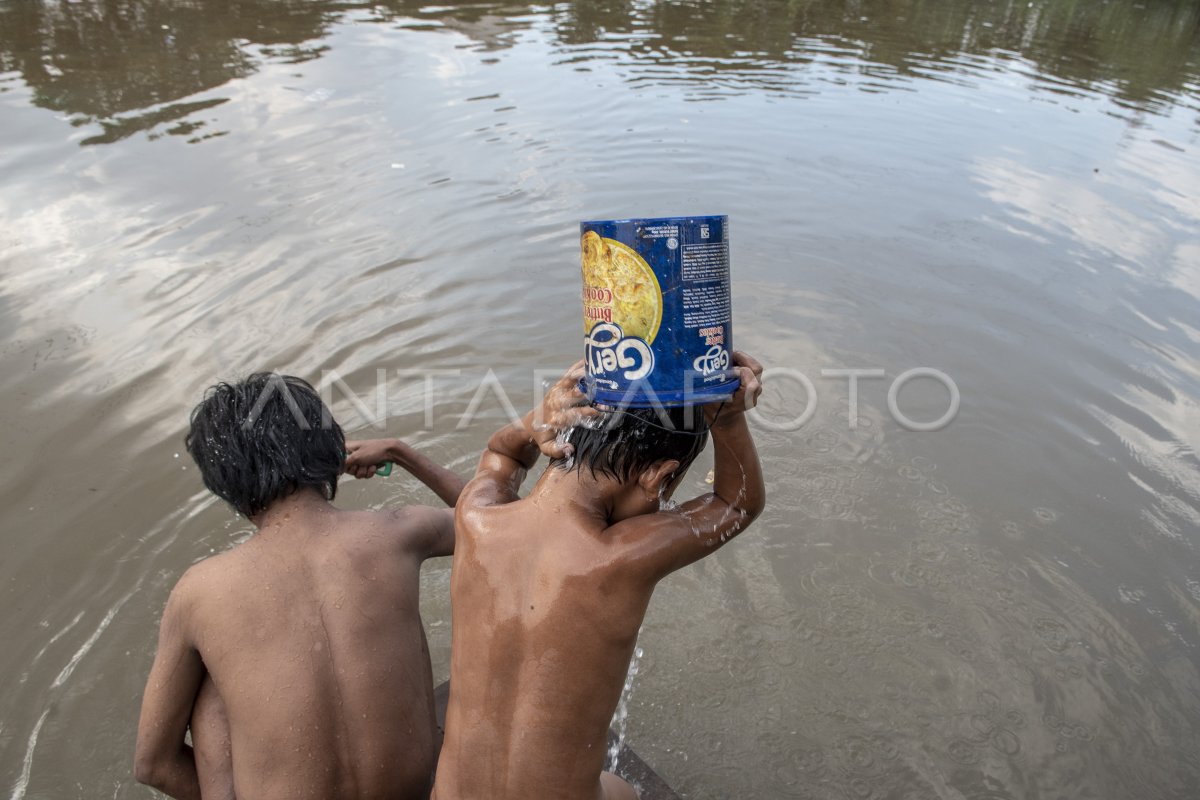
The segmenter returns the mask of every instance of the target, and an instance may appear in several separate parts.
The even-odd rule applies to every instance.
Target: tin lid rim
[[[630,396],[624,391],[603,389],[591,384],[591,375],[585,375],[580,381],[580,390],[594,402],[633,408],[652,408],[658,405],[666,407],[701,405],[733,397],[740,384],[740,379],[735,376],[726,381],[701,387],[695,387],[690,390],[655,390],[655,398],[651,399],[640,393]]]
[[[728,221],[728,214],[718,214],[714,215],[693,215],[643,218],[639,217],[608,219],[593,219],[580,221],[581,226],[592,226],[612,224],[659,224],[670,223],[699,222],[715,220]]]

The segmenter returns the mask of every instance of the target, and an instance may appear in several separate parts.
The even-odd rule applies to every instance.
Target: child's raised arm
[[[714,404],[705,408],[714,447],[714,479],[712,492],[680,504],[673,510],[627,520],[614,526],[613,534],[629,539],[631,558],[646,566],[656,579],[700,559],[743,531],[759,516],[765,505],[766,495],[760,462],[744,413],[756,405],[761,389],[760,377],[763,369],[759,362],[745,353],[734,352],[734,363],[741,384],[734,397],[722,405]]]
[[[464,497],[475,505],[487,506],[507,503],[518,499],[519,488],[541,453],[554,457],[569,455],[572,449],[569,444],[560,444],[557,440],[557,433],[598,412],[587,406],[587,398],[578,388],[579,379],[583,376],[583,361],[575,363],[548,391],[540,407],[530,411],[524,418],[505,426],[492,435],[480,459],[475,476],[464,490]]]
[[[400,439],[375,439],[346,442],[347,455],[344,472],[360,479],[371,478],[378,467],[387,462],[395,463],[413,475],[437,494],[439,498],[449,506],[454,507],[467,481],[456,473],[436,463]]]

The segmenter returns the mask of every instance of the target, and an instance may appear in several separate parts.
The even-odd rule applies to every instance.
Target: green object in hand
[[[384,462],[382,466],[378,467],[375,473],[377,476],[384,477],[390,476],[393,466],[393,462],[387,461],[389,462]]]

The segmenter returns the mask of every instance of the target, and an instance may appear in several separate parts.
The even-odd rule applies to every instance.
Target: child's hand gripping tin
[[[739,384],[732,365],[732,340],[727,216],[587,221],[581,223],[581,234],[586,375],[584,382],[588,397],[605,405],[639,407],[694,405],[731,397]]]

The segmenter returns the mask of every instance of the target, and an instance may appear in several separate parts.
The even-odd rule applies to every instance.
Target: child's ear
[[[679,460],[669,459],[657,463],[642,471],[638,481],[641,488],[651,497],[658,497],[669,483],[680,464]]]

